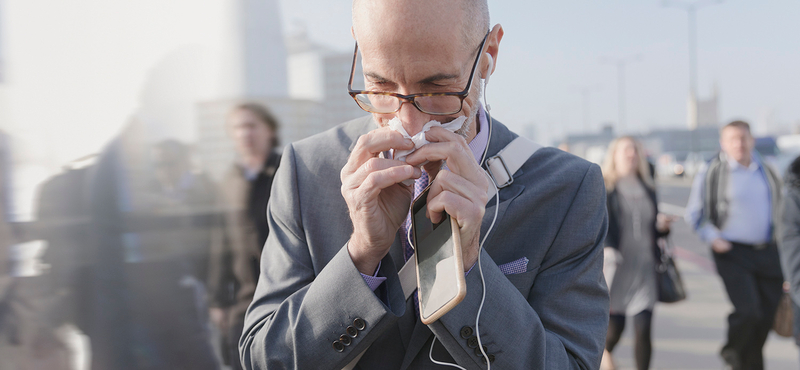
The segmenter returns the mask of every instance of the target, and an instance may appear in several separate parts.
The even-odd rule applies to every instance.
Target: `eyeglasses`
[[[358,51],[358,44],[355,45],[354,56],[348,86],[348,92],[354,99],[361,109],[371,113],[388,114],[397,112],[405,101],[412,103],[421,112],[432,115],[450,115],[458,113],[462,110],[464,100],[469,94],[480,57],[481,57],[484,45],[488,37],[488,31],[478,49],[478,54],[474,62],[466,88],[460,92],[421,93],[406,95],[395,93],[358,90],[354,90],[352,86]]]

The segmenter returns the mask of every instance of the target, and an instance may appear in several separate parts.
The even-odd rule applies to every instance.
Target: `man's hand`
[[[429,192],[427,204],[428,216],[434,224],[440,222],[443,216],[441,212],[446,212],[457,221],[461,238],[464,272],[468,271],[477,261],[479,250],[480,227],[485,211],[489,181],[477,162],[463,137],[439,127],[433,127],[426,134],[426,139],[431,142],[405,158],[408,164],[417,166],[428,161],[424,166],[433,182]],[[442,160],[446,161],[449,170],[440,171]]]
[[[421,170],[401,161],[379,158],[379,154],[390,149],[407,150],[415,148],[413,142],[385,126],[370,132],[360,137],[341,173],[342,194],[347,204],[354,231],[348,244],[348,251],[357,269],[362,273],[368,275],[374,274],[379,262],[388,252],[395,238],[396,233],[408,213],[412,195],[412,189],[399,183],[405,180],[420,178]]]
[[[717,238],[713,241],[711,246],[713,251],[717,253],[722,254],[729,252],[732,248],[732,246],[730,242],[721,238]]]

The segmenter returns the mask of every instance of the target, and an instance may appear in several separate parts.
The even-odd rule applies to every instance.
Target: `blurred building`
[[[281,14],[278,0],[237,0],[226,2],[226,29],[223,40],[223,54],[225,58],[223,63],[222,86],[223,96],[232,97],[284,97],[288,96],[287,81],[286,51],[282,30]]]
[[[597,164],[601,163],[609,144],[616,136],[612,124],[607,124],[602,127],[601,131],[597,133],[567,135],[565,142],[569,148],[569,152]]]
[[[666,152],[715,152],[719,150],[719,129],[716,124],[714,126],[706,125],[695,130],[677,129],[665,129],[652,131],[644,136],[643,140],[646,148],[654,155]]]
[[[715,84],[712,90],[712,95],[707,99],[698,99],[697,108],[698,127],[712,127],[717,128],[719,125],[719,93],[717,85]]]
[[[306,32],[299,32],[269,46],[270,50],[276,50],[276,55],[284,55],[286,82],[285,89],[269,95],[245,89],[240,91],[229,98],[203,102],[197,105],[197,151],[201,162],[209,173],[218,179],[234,159],[235,155],[232,144],[225,131],[224,123],[228,112],[237,104],[247,101],[259,103],[268,107],[279,120],[281,127],[279,131],[281,144],[290,143],[323,131],[345,121],[365,115],[349,95],[346,90],[353,56],[352,52],[340,52],[314,42],[308,38]],[[361,75],[360,64],[355,74]],[[250,37],[248,32],[238,37]],[[254,45],[260,48],[264,45]],[[274,40],[271,36],[268,41]]]

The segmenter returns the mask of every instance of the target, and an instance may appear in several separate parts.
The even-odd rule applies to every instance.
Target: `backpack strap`
[[[526,138],[519,136],[511,142],[494,156],[491,157],[486,160],[486,171],[490,176],[494,182],[498,190],[508,186],[514,182],[513,176],[541,146]],[[487,192],[489,200],[495,195],[495,191],[494,187],[490,187]]]

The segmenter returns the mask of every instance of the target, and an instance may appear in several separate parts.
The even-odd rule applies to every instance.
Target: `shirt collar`
[[[736,161],[726,156],[726,159],[731,170],[746,170],[751,172],[759,169],[760,163],[755,155],[751,155],[751,159],[750,163],[748,167],[744,167],[743,165]]]

